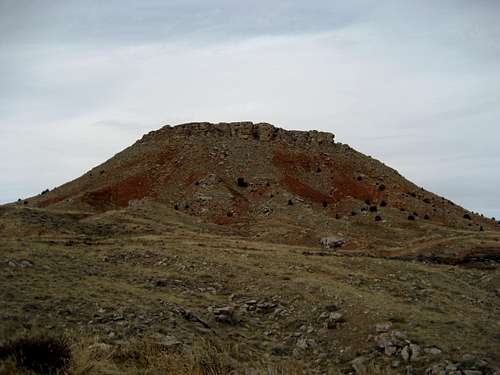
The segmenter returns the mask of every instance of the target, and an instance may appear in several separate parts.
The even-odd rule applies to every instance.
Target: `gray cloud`
[[[337,134],[337,139],[386,162],[420,185],[437,192],[473,210],[500,217],[500,202],[494,188],[500,184],[499,118],[500,56],[500,34],[495,17],[500,9],[500,3],[489,1],[351,1],[347,2],[257,1],[245,6],[233,1],[17,1],[2,1],[0,8],[0,201],[14,200],[66,182],[119,151],[144,133],[163,124],[197,120],[220,121],[243,120],[268,121],[287,128],[328,130]]]

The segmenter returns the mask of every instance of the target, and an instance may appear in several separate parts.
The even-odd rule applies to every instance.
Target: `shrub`
[[[322,206],[323,204],[324,209],[325,208],[328,206],[328,202],[327,201],[323,201]]]
[[[483,226],[480,226],[479,231],[484,231],[484,230]]]
[[[366,205],[370,205],[371,203],[369,199],[367,199],[364,201]]]
[[[428,216],[427,213],[424,217],[425,220],[430,220],[429,214]]]
[[[464,214],[463,217],[464,219],[471,220],[471,216],[468,214]]]
[[[386,187],[384,184],[380,184],[382,185],[379,185],[378,189],[381,191],[383,191],[387,188]]]
[[[375,221],[381,221],[382,220],[381,216],[377,215],[375,218]]]
[[[71,350],[69,344],[65,339],[55,337],[38,335],[40,336],[26,337],[20,338],[16,340],[8,342],[3,346],[0,347],[0,359],[10,359],[14,361],[17,367],[40,374],[50,374],[58,372],[70,364],[71,356]]]
[[[387,206],[387,202],[383,200],[382,200],[380,204],[381,207],[383,207]]]
[[[372,212],[377,212],[377,207],[375,206],[370,206],[369,211]]]
[[[415,217],[413,215],[409,215],[408,218],[408,220],[413,221],[415,220]]]
[[[237,180],[237,184],[240,188],[241,187],[245,188],[249,186],[249,184],[245,181],[243,177],[239,177]]]
[[[289,206],[293,205],[293,202],[290,198],[288,201],[288,205],[291,205]]]
[[[49,192],[51,190],[48,189],[46,189],[42,191],[41,194],[42,195],[43,195]]]

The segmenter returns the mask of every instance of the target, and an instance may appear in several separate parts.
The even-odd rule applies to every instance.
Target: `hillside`
[[[335,236],[346,240],[345,249],[370,251],[393,249],[398,252],[402,244],[421,238],[441,239],[455,236],[454,231],[473,233],[486,228],[496,228],[496,223],[472,213],[411,183],[394,170],[377,161],[354,150],[347,145],[334,142],[334,134],[312,131],[287,131],[268,124],[238,123],[193,123],[171,127],[167,126],[146,135],[133,145],[77,179],[47,193],[27,200],[27,206],[61,212],[78,212],[96,218],[105,213],[142,210],[151,215],[161,212],[161,216],[179,215],[203,224],[218,226],[216,230],[265,241],[313,246],[318,246],[322,237]],[[155,231],[154,225],[142,223],[136,230]]]

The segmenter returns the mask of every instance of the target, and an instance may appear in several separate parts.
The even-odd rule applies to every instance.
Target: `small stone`
[[[415,361],[419,359],[421,352],[421,347],[416,344],[410,344],[409,347],[411,353],[411,357],[410,359],[411,361]]]
[[[388,356],[392,356],[396,354],[397,352],[397,347],[395,346],[389,345],[391,346],[386,346],[384,349],[384,354]]]
[[[157,343],[161,349],[167,351],[171,352],[175,352],[179,351],[182,347],[182,342],[180,341],[174,336],[166,335],[168,336],[161,337],[158,341]]]
[[[409,362],[410,358],[411,355],[409,346],[405,346],[401,351],[401,356],[402,358],[405,362]]]
[[[23,260],[21,261],[20,261],[19,265],[21,268],[25,268],[32,267],[34,265],[31,261],[27,260]]]
[[[297,348],[304,350],[315,348],[317,345],[316,341],[312,339],[308,339],[302,338],[300,340],[299,338],[296,344]]]
[[[331,312],[329,316],[329,320],[339,322],[344,320],[343,318],[343,314],[339,312]]]
[[[387,332],[391,329],[392,325],[393,324],[389,322],[385,322],[383,323],[379,323],[375,325],[375,329],[377,333],[382,333]]]
[[[319,317],[320,320],[326,320],[330,315],[330,313],[326,311],[327,312],[322,312]]]
[[[436,356],[441,355],[442,353],[442,352],[439,348],[435,347],[429,347],[431,348],[426,348],[424,349],[424,353],[429,355]]]
[[[326,327],[329,329],[333,329],[337,327],[337,324],[344,321],[343,316],[343,314],[339,312],[334,312],[330,313],[326,322]]]
[[[445,368],[447,364],[447,362],[443,362],[443,363],[434,364],[434,365],[428,368],[427,369],[425,372],[426,375],[446,375],[446,371]]]
[[[365,356],[360,356],[351,361],[351,365],[354,370],[357,374],[361,374],[366,373],[367,369],[366,363],[368,359],[369,358],[363,357]]]
[[[218,322],[231,325],[235,325],[239,323],[239,321],[235,315],[234,313],[234,309],[230,306],[224,306],[226,307],[216,308],[212,309],[212,311],[215,316],[215,320]]]
[[[463,370],[463,375],[482,375],[482,371],[478,370]]]

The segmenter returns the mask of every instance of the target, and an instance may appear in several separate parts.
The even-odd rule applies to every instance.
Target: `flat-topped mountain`
[[[194,225],[212,231],[238,235],[271,242],[319,246],[323,237],[341,238],[345,243],[342,249],[369,251],[403,250],[405,244],[420,238],[432,240],[455,236],[454,231],[473,233],[497,227],[495,222],[472,213],[408,181],[395,170],[372,158],[356,151],[347,145],[336,142],[333,134],[315,131],[287,131],[266,123],[239,122],[235,123],[193,123],[164,127],[148,134],[131,146],[77,179],[53,190],[27,200],[24,206],[56,212],[82,213],[86,221],[114,217],[119,213],[145,217],[136,225],[129,225],[127,230],[161,233],[164,227],[158,225],[163,219],[189,221]]]

